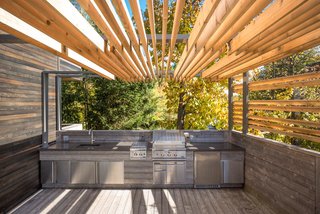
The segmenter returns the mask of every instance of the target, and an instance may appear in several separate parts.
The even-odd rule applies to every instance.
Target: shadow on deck
[[[211,213],[276,213],[271,209],[249,194],[240,189],[125,189],[121,190],[109,189],[45,189],[40,191],[28,199],[13,210],[10,213],[95,213],[131,213],[135,214],[152,213]]]

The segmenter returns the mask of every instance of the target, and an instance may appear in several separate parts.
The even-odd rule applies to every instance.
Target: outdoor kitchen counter
[[[52,145],[47,148],[41,148],[40,152],[41,151],[104,151],[109,152],[107,151],[113,152],[117,151],[124,152],[130,152],[130,146],[131,146],[133,142],[103,142],[101,143],[88,144],[80,143],[57,143]],[[148,143],[148,147],[147,150],[151,152],[152,147],[152,143]]]
[[[187,144],[187,151],[244,151],[244,149],[240,147],[230,143],[226,142],[192,142]]]

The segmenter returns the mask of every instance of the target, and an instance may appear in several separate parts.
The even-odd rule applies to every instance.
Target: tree
[[[178,129],[206,129],[210,124],[218,129],[223,129],[227,128],[227,115],[228,115],[226,86],[226,82],[222,83],[212,82],[209,80],[205,80],[201,78],[194,78],[187,82],[182,82],[168,81],[168,82],[164,90],[167,97],[167,106],[169,114],[177,115],[177,117],[168,122],[168,127],[172,128],[176,127]]]

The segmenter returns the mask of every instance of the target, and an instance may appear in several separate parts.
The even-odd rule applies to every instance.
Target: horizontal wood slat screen
[[[312,114],[320,114],[320,100],[249,100],[249,116],[248,114],[249,122],[249,128],[264,131],[290,136],[296,138],[308,140],[314,142],[320,143],[320,121],[310,121],[303,119],[278,118],[278,116],[267,116],[262,114],[268,114],[272,111],[309,113]],[[265,90],[282,89],[298,87],[305,87],[320,86],[320,75],[319,66],[315,66],[311,71],[309,67],[305,68],[309,73],[271,79],[249,82],[249,91],[258,91]],[[241,126],[243,115],[242,117],[243,101],[241,100],[233,101],[233,119],[234,123]],[[243,87],[242,83],[236,83],[233,85],[233,89],[237,94],[242,94]],[[242,81],[239,77],[235,78],[239,81]]]
[[[278,89],[289,88],[297,87],[314,86],[320,85],[320,72],[311,72],[313,73],[308,73],[297,75],[285,77],[276,78],[267,80],[263,80],[249,83],[249,90],[251,91],[268,90]],[[242,93],[242,84],[238,84],[234,86],[234,91],[238,93]]]

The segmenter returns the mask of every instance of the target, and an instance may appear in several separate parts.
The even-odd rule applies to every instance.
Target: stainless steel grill
[[[153,160],[185,160],[186,158],[186,154],[185,139],[182,131],[155,131],[154,134],[153,139],[152,156]]]

